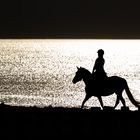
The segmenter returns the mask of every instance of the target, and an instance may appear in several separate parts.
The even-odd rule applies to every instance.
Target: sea
[[[78,67],[83,67],[87,69],[92,72],[98,49],[103,49],[105,53],[104,55],[105,63],[104,67],[106,72],[108,76],[119,76],[125,78],[127,81],[131,92],[134,97],[137,101],[140,101],[140,40],[120,40],[82,39],[1,39],[0,42],[0,102],[8,105],[15,106],[27,106],[48,107],[66,107],[70,108],[73,107],[80,108],[83,100],[85,96],[85,85],[83,81],[79,81],[78,83],[74,84],[72,82]],[[103,102],[105,106],[115,106],[116,96],[117,95],[113,94],[109,96],[103,97]],[[92,96],[85,104],[85,108],[97,107],[101,107],[97,98]],[[135,110],[136,108],[130,101],[124,90],[123,94],[126,104],[131,110]],[[122,105],[120,102],[116,109],[120,109]]]

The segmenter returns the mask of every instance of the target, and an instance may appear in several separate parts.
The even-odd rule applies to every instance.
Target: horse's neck
[[[83,80],[86,85],[90,82],[91,82],[92,76],[92,75],[89,71],[85,71],[87,72],[84,74]]]

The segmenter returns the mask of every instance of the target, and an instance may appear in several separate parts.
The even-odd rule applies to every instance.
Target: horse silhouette
[[[105,81],[99,81],[95,80],[93,74],[92,76],[91,72],[86,69],[81,67],[77,67],[77,71],[74,78],[73,77],[73,81],[72,81],[74,84],[82,80],[84,81],[85,85],[85,90],[86,94],[85,98],[82,103],[81,107],[82,109],[85,103],[89,98],[93,96],[97,97],[99,101],[102,108],[104,108],[103,102],[102,100],[102,96],[108,96],[112,94],[116,93],[117,97],[116,102],[114,108],[114,110],[119,103],[120,100],[125,108],[126,106],[126,104],[124,99],[122,95],[123,91],[125,90],[127,95],[134,106],[139,107],[140,102],[136,101],[132,95],[132,93],[130,91],[126,80],[123,78],[116,76],[107,77]]]

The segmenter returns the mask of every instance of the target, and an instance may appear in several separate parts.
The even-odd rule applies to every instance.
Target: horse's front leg
[[[85,98],[82,103],[81,107],[82,109],[85,103],[90,97],[86,95]]]
[[[99,96],[97,97],[100,103],[102,108],[104,108],[103,103],[101,96]]]

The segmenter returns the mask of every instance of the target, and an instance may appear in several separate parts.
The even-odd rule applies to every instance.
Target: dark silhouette
[[[122,96],[122,92],[123,92],[125,88],[125,90],[129,98],[133,105],[134,104],[138,108],[140,103],[135,100],[130,91],[126,80],[123,78],[116,76],[107,77],[105,82],[100,84],[100,83],[96,81],[96,79],[92,76],[91,71],[90,73],[87,69],[80,67],[79,69],[77,66],[77,71],[75,76],[72,82],[75,84],[81,80],[83,80],[85,84],[85,88],[86,94],[85,99],[83,100],[81,108],[83,108],[83,107],[85,103],[90,97],[95,96],[99,99],[100,105],[101,103],[102,108],[104,107],[102,99],[102,96],[108,96],[114,93],[116,93],[117,97],[116,102],[114,108],[114,110],[119,103],[120,100],[125,108],[126,106],[126,104],[124,98]]]
[[[91,109],[82,109],[74,107],[52,107],[52,106],[41,108],[43,107],[29,106],[31,107],[19,106],[12,106],[4,104],[0,104],[0,116],[1,124],[0,122],[1,128],[0,126],[1,137],[7,140],[12,139],[17,140],[17,134],[24,139],[42,139],[46,138],[51,139],[66,139],[67,137],[72,139],[82,137],[82,138],[91,139],[91,137],[96,137],[100,139],[103,135],[105,139],[112,138],[112,136],[120,138],[120,136],[139,136],[139,131],[138,126],[140,126],[140,111],[135,111],[111,110],[108,111],[104,110],[100,110],[95,107]]]
[[[105,81],[107,77],[106,73],[104,69],[104,67],[105,61],[103,57],[104,53],[104,50],[100,49],[96,52],[98,53],[98,57],[95,61],[95,63],[93,69],[92,74],[96,80],[96,82],[102,83],[100,82],[105,82]]]

